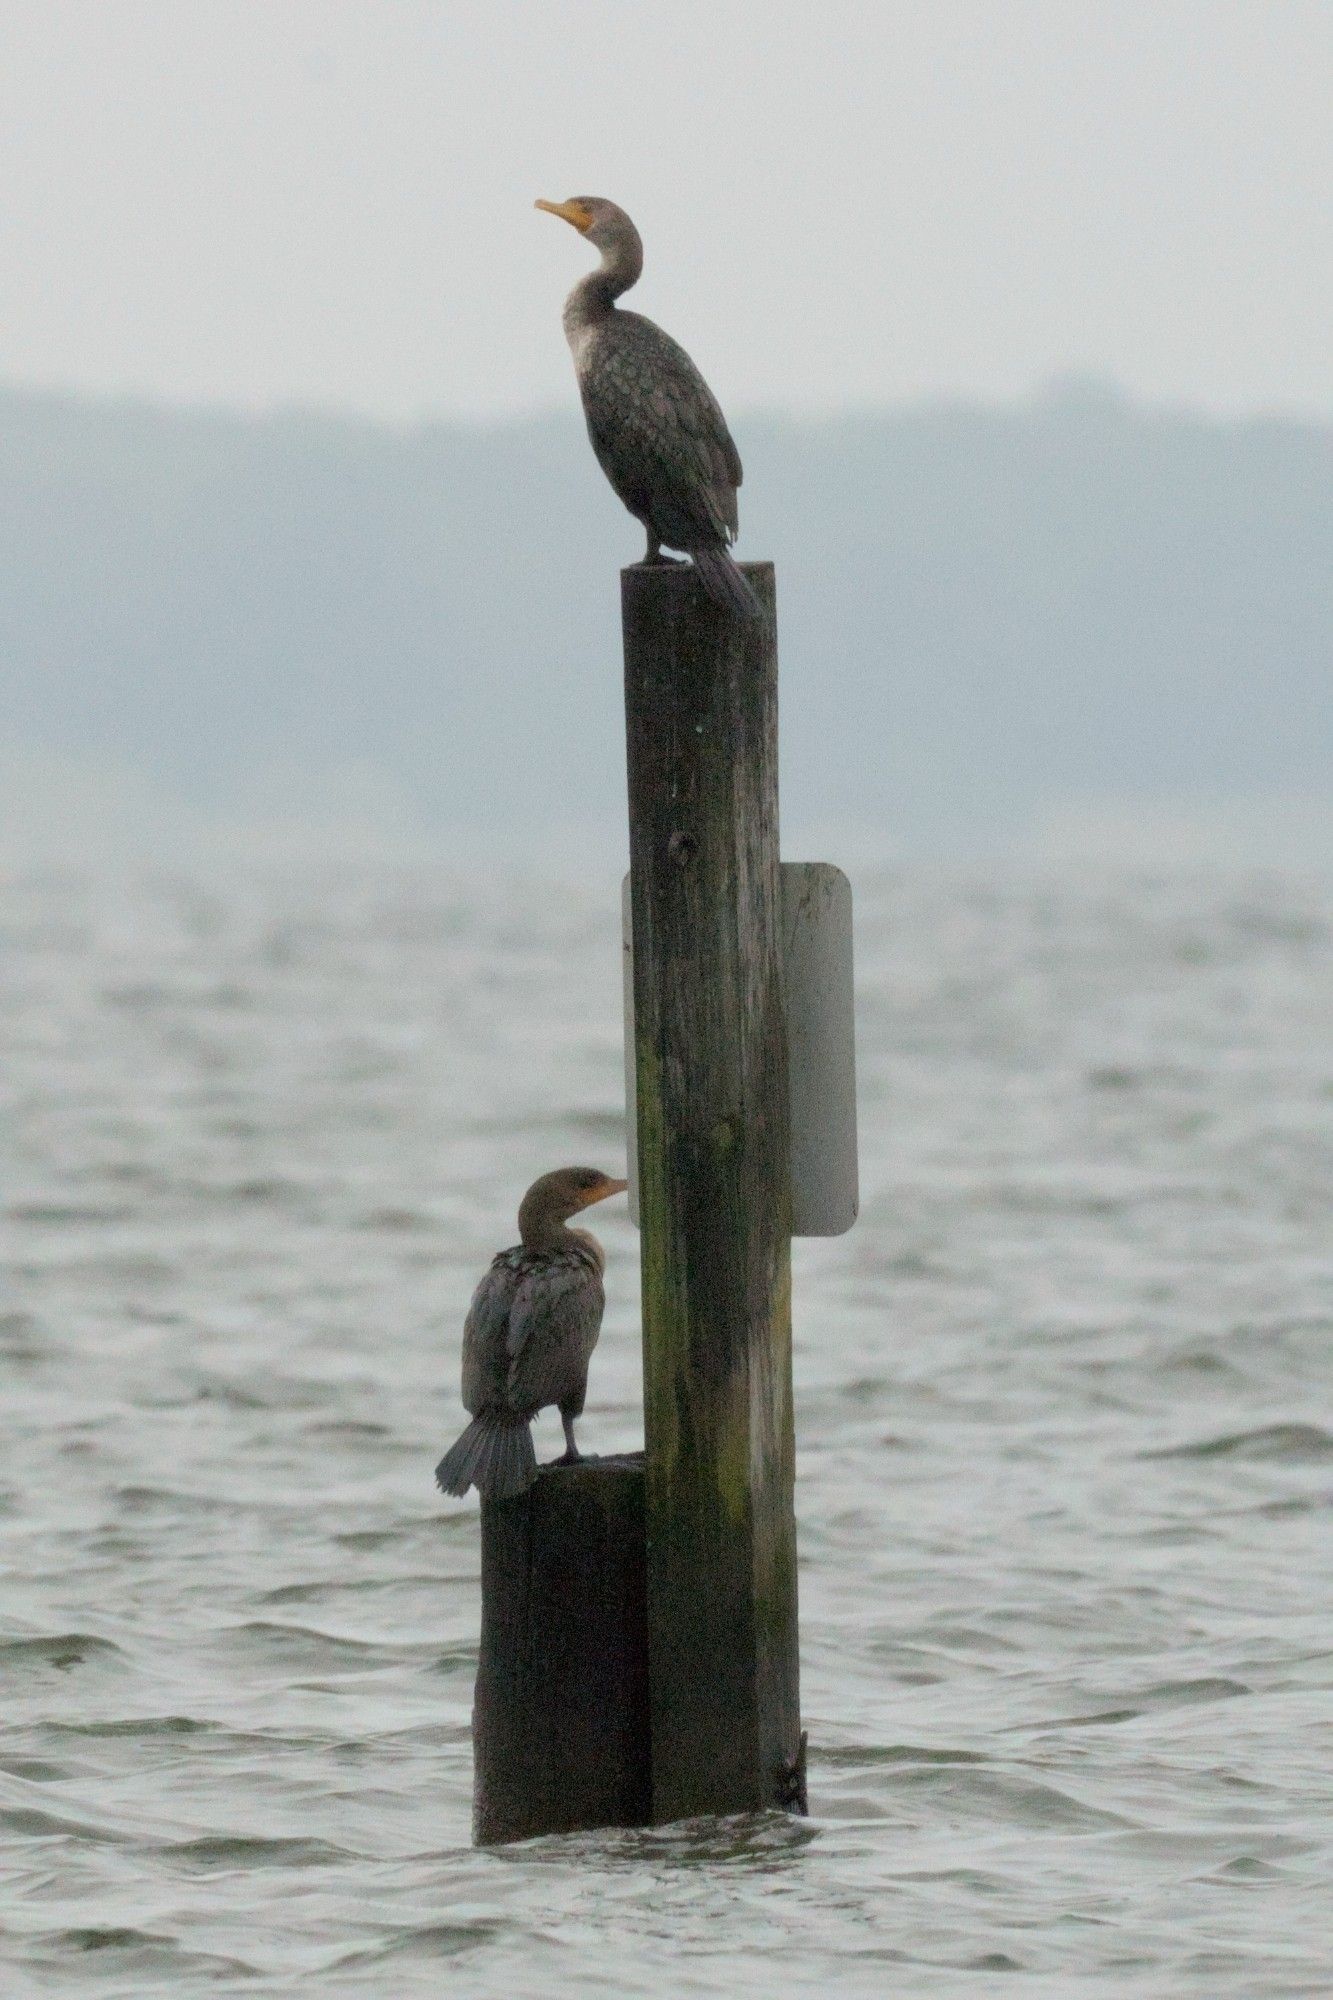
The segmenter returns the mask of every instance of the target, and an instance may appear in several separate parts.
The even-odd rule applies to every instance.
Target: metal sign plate
[[[851,1229],[858,1211],[851,885],[844,873],[831,863],[781,863],[783,941],[788,1025],[793,1233],[800,1236],[834,1236]],[[626,1108],[630,1218],[639,1223],[634,1061],[634,1015],[630,877],[622,882]]]

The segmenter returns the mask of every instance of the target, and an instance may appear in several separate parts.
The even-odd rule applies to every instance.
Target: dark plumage
[[[627,1187],[592,1168],[570,1167],[544,1175],[530,1187],[519,1209],[520,1244],[499,1252],[474,1293],[463,1334],[462,1402],[474,1419],[435,1468],[441,1490],[460,1497],[474,1484],[485,1498],[505,1499],[527,1490],[537,1475],[529,1422],[540,1409],[553,1404],[560,1408],[569,1462],[579,1458],[572,1425],[584,1408],[589,1360],[599,1335],[604,1303],[602,1249],[589,1232],[565,1227],[568,1216]]]
[[[710,596],[742,615],[757,615],[759,603],[727,549],[738,528],[737,490],[742,482],[742,465],[718,403],[686,351],[651,320],[617,307],[614,301],[637,281],[643,266],[642,242],[632,221],[617,205],[599,197],[576,197],[562,203],[539,202],[535,205],[570,222],[602,251],[599,267],[573,288],[563,315],[593,449],[614,490],[647,531],[646,564],[660,562],[662,544],[689,552]]]

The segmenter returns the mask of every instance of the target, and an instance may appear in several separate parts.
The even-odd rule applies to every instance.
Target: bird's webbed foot
[[[660,540],[650,534],[645,554],[634,567],[679,566],[685,563],[687,559],[666,554],[662,550]]]
[[[561,1419],[567,1449],[560,1457],[552,1462],[556,1465],[572,1465],[580,1462],[582,1455],[579,1451],[574,1436],[573,1417],[562,1412]]]

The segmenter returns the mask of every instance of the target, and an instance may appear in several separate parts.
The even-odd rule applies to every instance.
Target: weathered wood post
[[[639,1455],[544,1468],[530,1491],[514,1500],[482,1502],[482,1628],[474,1709],[474,1836],[482,1844],[597,1827],[646,1824],[650,1818],[650,1733],[644,1575],[644,1473]]]
[[[777,679],[774,572],[769,563],[745,566],[764,612],[746,621],[713,605],[691,567],[631,567],[622,572],[630,831],[637,1124],[645,1390],[648,1657],[654,1820],[804,1803],[799,1701],[790,1330],[790,1145],[779,873]]]
[[[801,1116],[798,1221],[813,1234],[849,1228],[856,1207],[851,1042],[850,890],[838,871],[821,864],[790,867],[780,872],[777,800],[777,668],[772,565],[745,566],[764,615],[743,621],[711,604],[691,567],[630,568],[622,573],[630,818],[634,1135],[631,1148],[641,1230],[646,1455],[544,1468],[528,1494],[482,1505],[482,1632],[474,1714],[476,1838],[487,1843],[584,1828],[806,1804],[799,1711],[790,1310],[793,1102]],[[800,1051],[799,1090],[788,1079],[787,993]]]

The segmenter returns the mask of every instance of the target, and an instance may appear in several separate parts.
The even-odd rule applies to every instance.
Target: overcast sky
[[[924,394],[1013,395],[1066,371],[1113,375],[1135,393],[1230,410],[1279,407],[1333,414],[1332,4],[1306,0],[667,0],[0,0],[0,379],[252,404],[297,400],[390,415],[486,415],[573,402],[558,308],[589,254],[571,230],[531,209],[534,196],[607,193],[631,209],[647,241],[647,272],[634,302],[686,340],[729,407],[877,405]]]

